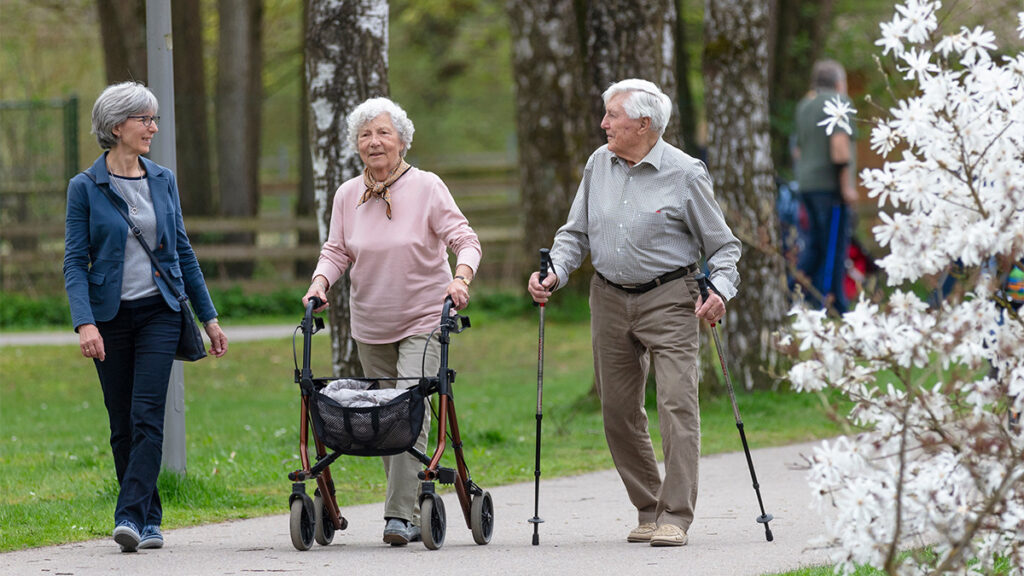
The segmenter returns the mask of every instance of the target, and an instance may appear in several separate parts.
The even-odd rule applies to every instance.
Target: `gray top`
[[[148,182],[145,177],[135,178],[124,178],[110,173],[110,180],[114,190],[128,203],[130,219],[142,230],[142,237],[152,250],[157,239],[156,217]],[[159,294],[150,258],[133,234],[129,231],[125,249],[124,267],[121,294],[121,300],[135,300]]]
[[[739,277],[736,265],[741,253],[741,243],[731,232],[715,199],[711,179],[705,164],[660,139],[645,157],[633,167],[603,146],[591,155],[565,224],[557,231],[551,251],[553,266],[561,288],[589,251],[595,269],[610,281],[619,284],[636,284],[648,282],[667,272],[698,262],[702,255],[707,259],[711,280],[726,300],[736,295]]]

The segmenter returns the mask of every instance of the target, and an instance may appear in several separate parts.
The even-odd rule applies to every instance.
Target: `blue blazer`
[[[119,310],[126,243],[131,235],[127,224],[101,188],[111,189],[105,151],[87,171],[90,175],[81,172],[70,180],[67,193],[67,208],[65,228],[65,251],[63,269],[73,324],[76,332],[81,325],[111,320]],[[209,294],[197,259],[186,234],[175,177],[171,171],[141,156],[157,219],[157,244],[150,247],[179,293],[187,294],[199,319],[204,322],[216,317],[217,313]],[[172,309],[180,311],[180,304],[150,263],[150,268],[162,296]],[[126,213],[128,208],[118,194],[110,192]]]

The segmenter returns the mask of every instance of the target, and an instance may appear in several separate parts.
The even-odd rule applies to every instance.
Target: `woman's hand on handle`
[[[81,352],[84,357],[97,359],[101,362],[105,360],[105,353],[104,342],[97,327],[93,324],[84,324],[78,327],[78,331],[80,342],[80,348]]]
[[[464,308],[468,305],[469,297],[469,286],[461,278],[454,278],[449,284],[446,290],[446,296],[451,297],[455,310],[460,310]]]
[[[325,277],[321,275],[317,275],[314,279],[306,293],[302,299],[302,304],[305,309],[311,297],[318,297],[323,304],[312,311],[318,313],[330,306],[326,295],[329,285]]]

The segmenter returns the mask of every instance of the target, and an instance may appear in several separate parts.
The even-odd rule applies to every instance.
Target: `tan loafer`
[[[657,528],[650,537],[650,546],[682,546],[687,544],[688,538],[687,533],[681,528],[675,525],[669,524],[663,524]]]
[[[648,523],[642,523],[632,530],[627,537],[627,542],[650,542],[653,534],[654,534],[658,526],[653,522]]]

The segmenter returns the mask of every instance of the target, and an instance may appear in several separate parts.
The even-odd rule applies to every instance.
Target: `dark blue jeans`
[[[110,321],[97,323],[106,351],[105,362],[95,361],[110,422],[110,440],[116,472],[120,487],[114,521],[130,520],[141,528],[146,525],[161,525],[162,511],[157,485],[161,464],[165,409],[169,378],[181,329],[181,315],[167,306],[161,295],[133,301],[122,301],[117,315]]]
[[[844,292],[843,285],[846,273],[846,263],[850,242],[849,217],[849,209],[842,201],[838,192],[823,192],[812,191],[800,193],[806,208],[809,221],[808,241],[799,257],[798,268],[812,281],[815,288],[826,300],[831,294],[834,308],[841,313],[846,312],[848,303]],[[808,293],[807,301],[813,305],[823,307],[825,303]]]

